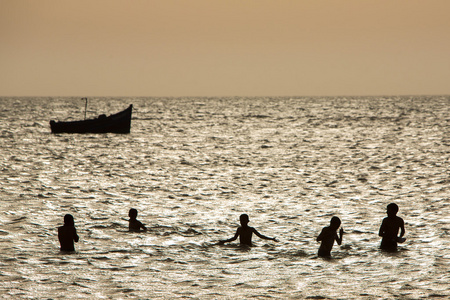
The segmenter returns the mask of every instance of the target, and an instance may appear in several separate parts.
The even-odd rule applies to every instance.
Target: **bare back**
[[[240,242],[240,244],[248,245],[251,246],[252,244],[252,236],[253,234],[256,230],[252,227],[247,226],[245,227],[239,227],[236,234],[239,234]]]

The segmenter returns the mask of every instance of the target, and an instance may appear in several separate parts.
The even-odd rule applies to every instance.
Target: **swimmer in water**
[[[139,221],[137,219],[137,215],[138,213],[136,209],[133,208],[129,210],[129,218],[130,216],[129,223],[129,231],[132,232],[140,232],[142,228],[142,231],[146,231],[147,230],[145,226]]]
[[[341,221],[338,217],[334,216],[330,222],[330,226],[324,227],[319,235],[316,240],[317,242],[321,242],[318,252],[318,256],[323,257],[331,257],[331,251],[335,240],[339,246],[342,242],[343,229],[341,228],[338,236],[337,231],[341,225]]]
[[[259,237],[263,239],[277,241],[275,238],[271,238],[263,235],[258,232],[255,228],[248,226],[249,220],[249,216],[246,214],[242,214],[240,217],[240,221],[241,225],[237,230],[235,234],[232,238],[225,240],[223,240],[219,241],[219,244],[222,244],[236,240],[239,236],[240,244],[243,245],[252,246],[252,236],[254,232],[258,237]]]
[[[67,213],[64,217],[64,225],[59,227],[58,228],[58,237],[60,244],[60,250],[63,251],[75,251],[74,244],[74,242],[78,242],[79,238],[77,234],[76,229],[74,225],[74,219],[72,215]]]
[[[379,236],[382,237],[380,248],[384,250],[391,251],[397,251],[397,243],[401,243],[405,241],[403,237],[405,233],[404,220],[396,215],[399,209],[398,204],[392,203],[387,206],[387,216],[383,220],[379,230]],[[400,229],[400,235],[398,235]]]

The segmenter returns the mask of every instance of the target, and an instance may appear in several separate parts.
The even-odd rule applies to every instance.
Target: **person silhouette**
[[[333,216],[330,222],[330,226],[324,227],[319,235],[316,239],[317,242],[321,242],[318,252],[318,256],[323,257],[331,257],[331,251],[335,240],[340,246],[342,242],[343,230],[341,227],[338,236],[337,231],[341,224],[341,220],[337,217]]]
[[[239,227],[238,228],[235,234],[232,238],[225,240],[223,240],[219,241],[219,244],[222,244],[236,240],[239,236],[240,240],[240,244],[243,245],[252,246],[252,234],[254,233],[260,238],[269,240],[278,241],[274,238],[271,238],[263,235],[258,232],[255,228],[248,226],[249,221],[249,217],[247,214],[243,214],[241,215],[240,216],[240,222],[241,226]]]
[[[387,216],[383,220],[379,230],[379,236],[382,237],[380,248],[384,250],[393,251],[397,251],[397,243],[403,243],[406,239],[402,237],[405,235],[404,220],[396,215],[399,209],[398,205],[394,203],[390,203],[387,207]],[[400,229],[400,237],[398,235]]]
[[[132,208],[129,211],[129,218],[130,216],[129,223],[129,231],[132,232],[140,232],[142,228],[142,231],[146,231],[147,230],[145,226],[139,221],[137,219],[137,215],[138,213],[136,209]]]
[[[67,213],[64,217],[64,225],[59,227],[58,228],[58,237],[60,244],[60,250],[63,251],[75,251],[74,244],[74,242],[78,242],[79,240],[74,223],[74,219],[72,215]]]

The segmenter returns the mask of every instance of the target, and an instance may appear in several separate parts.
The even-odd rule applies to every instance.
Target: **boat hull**
[[[110,115],[111,116],[102,115],[97,118],[79,121],[59,122],[54,121],[50,121],[51,132],[54,133],[121,133],[125,134],[130,133],[131,122],[132,108],[132,104],[128,108],[118,113]]]

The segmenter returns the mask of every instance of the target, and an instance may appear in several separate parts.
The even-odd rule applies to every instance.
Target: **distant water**
[[[84,118],[84,101],[77,98],[0,98],[0,298],[5,299],[126,299],[421,299],[450,297],[450,96],[434,97],[224,98],[112,98],[90,99],[87,117],[118,112],[132,103],[134,107],[131,135],[105,134],[50,134],[49,120],[75,120]],[[396,202],[406,223],[406,240],[397,254],[379,252],[378,230],[389,202]],[[249,213],[251,224],[265,235],[278,237],[279,243],[254,238],[256,247],[244,249],[234,244],[218,246],[214,242],[234,236],[240,213]],[[318,258],[315,238],[334,214],[341,218],[345,233],[342,247],[334,246],[331,260]],[[61,225],[65,213],[73,214],[80,238],[75,255],[59,253],[56,227]],[[138,218],[150,229],[146,234],[127,233],[127,213],[131,206],[139,210]]]

